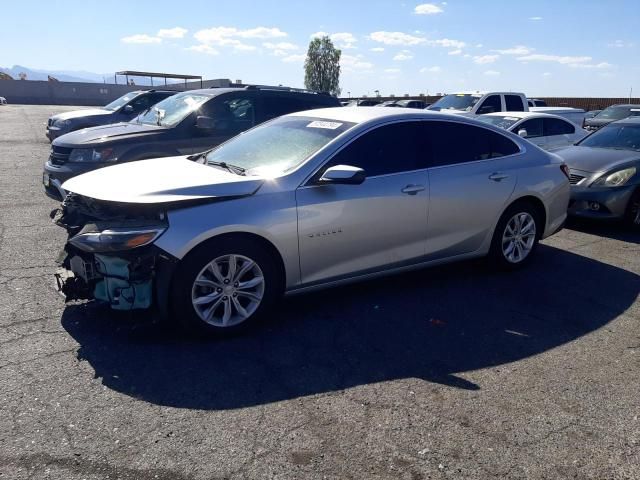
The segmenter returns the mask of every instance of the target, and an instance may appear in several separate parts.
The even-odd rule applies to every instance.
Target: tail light
[[[566,164],[562,164],[560,167],[561,170],[567,178],[568,179],[570,179],[570,172],[569,168]]]

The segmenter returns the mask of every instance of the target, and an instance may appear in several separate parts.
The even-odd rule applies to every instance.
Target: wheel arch
[[[510,208],[514,205],[521,203],[528,203],[532,205],[540,216],[542,227],[541,236],[546,229],[548,216],[547,209],[543,201],[538,197],[534,195],[530,194],[526,194],[514,199],[510,203],[505,206],[501,215]]]
[[[207,244],[212,243],[221,239],[230,239],[234,240],[243,239],[248,240],[265,248],[275,260],[281,283],[280,287],[283,292],[287,281],[287,274],[284,260],[278,248],[268,239],[258,234],[245,231],[229,231],[211,236],[194,245],[182,256],[181,261],[185,259],[201,248],[205,248]]]

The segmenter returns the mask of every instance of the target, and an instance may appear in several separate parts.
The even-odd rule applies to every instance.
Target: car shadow
[[[61,324],[79,344],[78,358],[89,362],[105,386],[124,394],[156,404],[184,408],[221,410],[253,406],[378,382],[411,377],[472,391],[482,387],[460,377],[463,372],[517,361],[573,341],[615,319],[634,303],[640,291],[640,277],[631,272],[542,244],[537,257],[525,270],[508,273],[489,272],[481,262],[467,262],[419,271],[285,299],[269,320],[240,337],[213,340],[176,338],[175,333],[152,322],[121,316],[92,304],[67,306]]]
[[[577,231],[584,233],[640,245],[640,231],[635,231],[621,222],[604,221],[600,221],[588,219],[576,218],[570,218],[566,223],[565,228]]]

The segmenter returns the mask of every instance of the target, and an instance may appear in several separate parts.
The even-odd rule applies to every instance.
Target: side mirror
[[[358,167],[343,165],[337,165],[327,169],[323,174],[319,180],[319,184],[335,184],[358,185],[363,183],[366,178],[366,174],[364,170]]]
[[[197,116],[196,122],[196,126],[198,129],[209,130],[213,130],[215,127],[215,121],[213,118],[206,116]]]
[[[527,138],[528,134],[527,130],[525,129],[519,129],[517,133],[520,137],[525,138]]]
[[[134,113],[134,109],[132,105],[127,105],[122,109],[123,113],[129,114]]]

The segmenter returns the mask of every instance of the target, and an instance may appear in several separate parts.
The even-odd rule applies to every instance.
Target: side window
[[[322,172],[331,166],[340,165],[348,165],[363,168],[369,177],[427,168],[429,163],[427,151],[423,148],[420,134],[421,122],[404,122],[379,127],[359,137],[339,152],[323,167]]]
[[[527,138],[533,138],[540,137],[544,135],[543,122],[541,118],[535,118],[526,121],[521,124],[514,133],[518,134],[518,131],[523,129],[527,131]]]
[[[451,165],[499,157],[519,153],[519,146],[504,136],[481,127],[453,122],[425,122],[424,129],[424,136],[431,147],[432,166],[438,166]]]
[[[133,108],[133,113],[138,114],[147,109],[153,103],[150,103],[150,99],[149,95],[140,95],[127,104]]]
[[[226,96],[222,97],[217,97],[212,101],[206,103],[200,110],[198,114],[212,117],[215,122],[216,130],[228,134],[235,134],[246,130],[252,127],[255,123],[254,101],[250,98],[244,97],[235,97]]]
[[[568,122],[563,120],[551,118],[545,118],[544,121],[544,128],[545,136],[550,136],[567,134],[571,134],[575,133],[575,127]]]
[[[521,97],[516,95],[505,95],[506,111],[524,111],[524,107],[523,102]]]
[[[286,114],[300,111],[309,110],[318,107],[313,103],[298,98],[282,96],[265,96],[261,99],[262,103],[262,113],[263,121],[269,120]]]
[[[476,113],[479,114],[484,114],[502,111],[501,99],[500,95],[491,95],[486,98],[482,104],[478,109]]]

